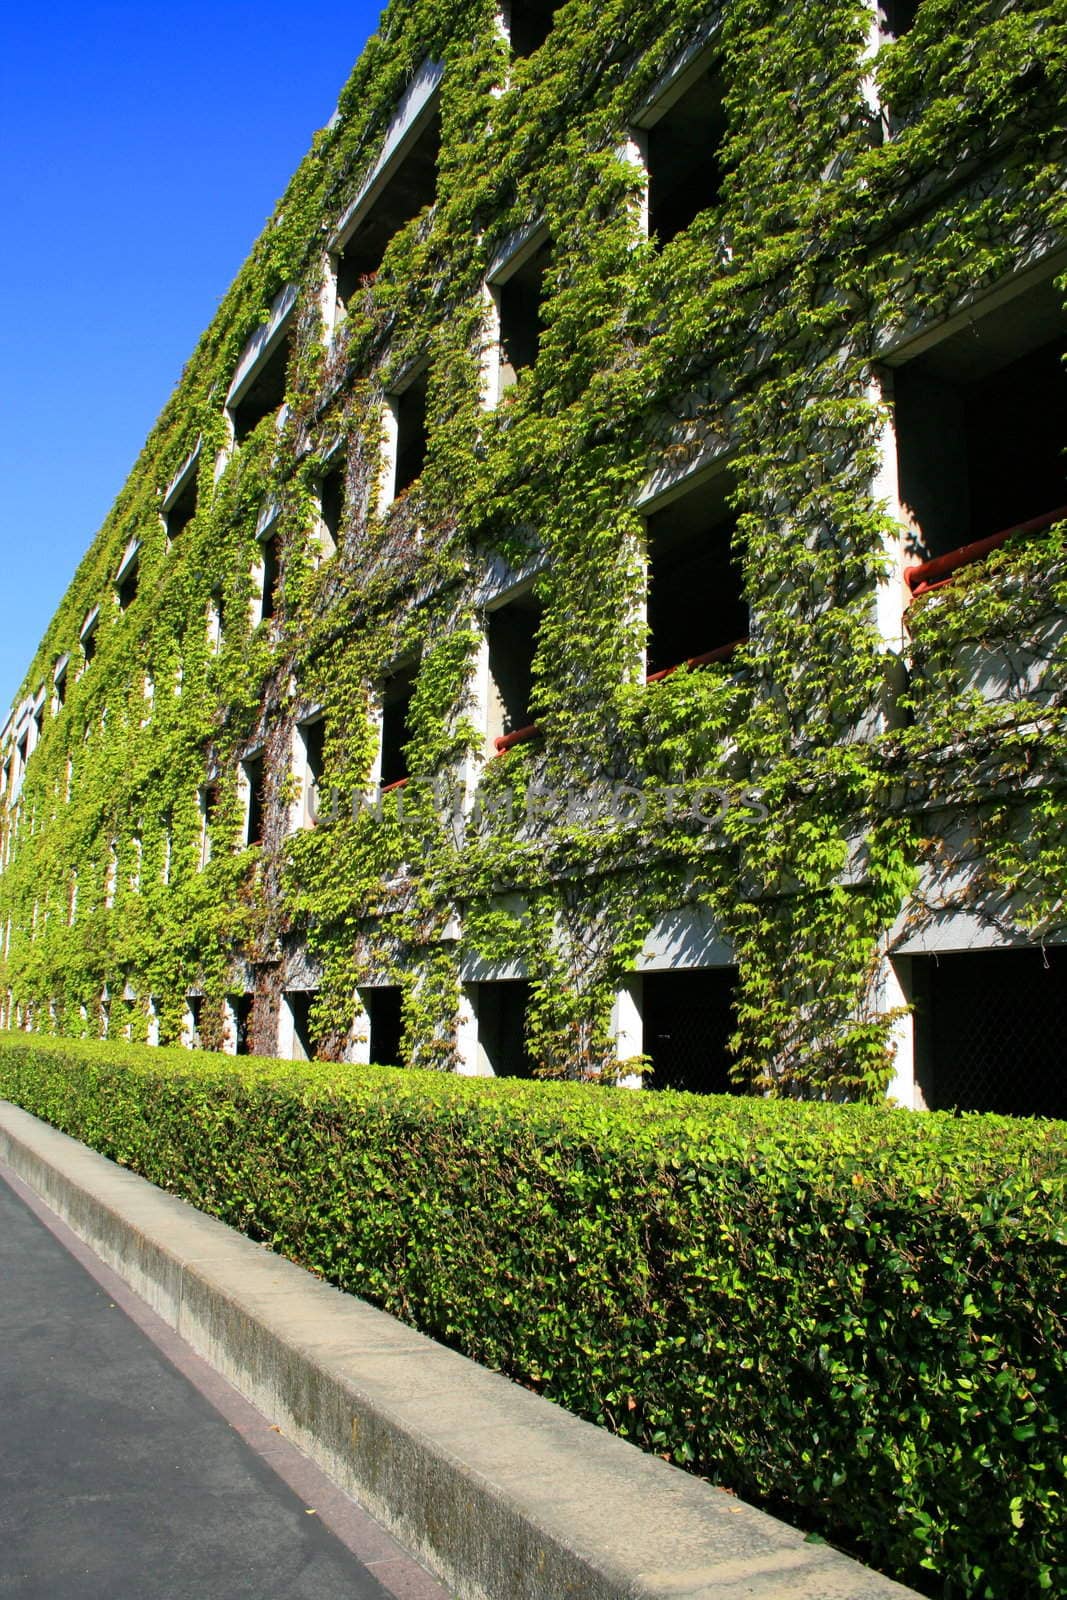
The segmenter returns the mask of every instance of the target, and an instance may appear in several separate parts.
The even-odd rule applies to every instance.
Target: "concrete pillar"
[[[643,1020],[641,1003],[642,979],[639,974],[635,974],[617,991],[612,1011],[611,1026],[614,1035],[616,1056],[621,1062],[641,1055],[643,1050]],[[641,1089],[643,1080],[640,1073],[629,1073],[618,1080],[620,1087]]]
[[[484,1053],[479,1047],[476,996],[476,985],[468,984],[461,987],[456,1036],[457,1054],[457,1073],[468,1076],[493,1076]]]

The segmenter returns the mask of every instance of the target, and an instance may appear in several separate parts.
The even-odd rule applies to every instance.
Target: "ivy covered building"
[[[1,1017],[6,1026],[506,1074],[597,1075],[705,1090],[739,1088],[1065,1115],[1065,724],[1067,205],[1063,182],[1067,23],[1059,0],[598,1],[395,0],[184,374],[48,630],[2,733]]]

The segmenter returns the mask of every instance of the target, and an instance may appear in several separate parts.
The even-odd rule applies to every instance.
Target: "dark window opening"
[[[38,741],[43,733],[45,714],[44,706],[42,703],[33,713],[33,719],[36,730],[37,739]]]
[[[1067,1071],[1062,1043],[1067,1032],[1067,949],[1053,947],[973,952],[912,958],[912,997],[915,1005],[916,1069],[926,1104],[931,1109],[990,1112],[1022,1116],[1067,1117]]]
[[[692,223],[698,214],[718,201],[723,174],[719,154],[725,133],[725,117],[721,82],[714,69],[703,74],[647,132],[649,233],[663,246]]]
[[[261,548],[262,555],[261,620],[267,620],[274,617],[276,610],[280,573],[279,548],[277,535],[263,541]]]
[[[28,762],[29,746],[27,732],[17,744],[17,749],[19,765],[20,770],[24,771]]]
[[[747,638],[749,621],[740,565],[733,544],[737,518],[723,506],[724,485],[691,492],[647,518],[647,552],[648,570],[647,615],[648,626],[647,669],[649,676]]]
[[[116,592],[119,606],[121,611],[125,612],[135,599],[138,591],[139,577],[139,562],[133,561],[121,579],[116,586]]]
[[[210,859],[212,839],[211,838],[219,802],[219,788],[217,782],[202,786],[199,792],[200,808],[203,821],[203,829],[201,849],[201,867],[205,867]]]
[[[921,0],[880,0],[881,10],[883,15],[885,31],[896,38],[900,38],[909,31],[915,21]]]
[[[402,1020],[402,990],[400,986],[384,986],[362,991],[362,999],[368,1017],[369,1033],[369,1062],[376,1065],[399,1065],[401,1060]]]
[[[203,1004],[202,996],[188,996],[187,1000],[191,1038],[191,1043],[194,1048],[201,1048],[200,1032]]]
[[[241,443],[266,416],[276,414],[284,402],[287,388],[291,335],[287,334],[282,338],[239,402],[231,408],[236,443]]]
[[[734,1000],[737,968],[729,967],[646,973],[642,979],[643,1053],[649,1058],[651,1070],[645,1081],[647,1087],[703,1093],[737,1093],[728,1073],[733,1059],[728,1043],[736,1027]]]
[[[165,514],[164,520],[168,539],[173,540],[190,524],[196,514],[197,504],[197,479],[194,473],[188,483]]]
[[[216,651],[221,649],[223,641],[225,620],[223,595],[220,589],[215,589],[212,594],[209,603],[208,624],[209,642]]]
[[[299,729],[304,755],[303,799],[304,819],[307,824],[315,824],[323,804],[320,789],[325,763],[325,718],[320,718],[313,722],[302,724]]]
[[[561,0],[512,0],[508,10],[508,34],[512,52],[515,57],[525,57],[535,52],[545,41],[553,25],[555,14],[561,5]]]
[[[263,836],[264,810],[264,764],[262,756],[257,756],[243,763],[244,778],[247,789],[247,808],[246,845],[261,844]]]
[[[311,1011],[316,995],[316,991],[293,991],[286,994],[285,998],[290,1010],[293,1026],[294,1054],[297,1059],[315,1060],[319,1041],[312,1024]]]
[[[544,325],[541,314],[544,292],[544,277],[551,258],[551,245],[546,241],[530,258],[513,272],[496,290],[500,327],[501,363],[501,387],[506,388],[515,382],[519,372],[536,361]]]
[[[526,1041],[526,1027],[530,996],[530,983],[525,980],[484,981],[472,986],[480,1061],[498,1077],[532,1078],[535,1064]]]
[[[411,736],[409,717],[413,694],[415,668],[411,667],[397,673],[385,685],[383,694],[381,740],[381,786],[385,788],[408,777],[406,746]]]
[[[1067,372],[1062,361],[1067,348],[1067,318],[1052,284],[1019,297],[895,371],[894,386],[900,500],[918,526],[918,555],[929,559],[1056,510],[1067,504],[1067,461],[1064,454],[1063,418],[1067,413]]]
[[[240,1055],[251,1054],[251,1043],[254,997],[251,993],[232,996],[230,1002],[233,1018],[235,1045],[235,1054]]]
[[[491,750],[496,739],[530,726],[533,720],[530,704],[533,686],[532,671],[542,607],[532,593],[528,593],[489,613],[487,619],[489,674],[488,735]]]
[[[303,725],[302,734],[304,742],[308,776],[311,784],[318,785],[323,775],[326,727],[325,718],[319,718],[317,721]]]
[[[95,625],[83,634],[81,640],[85,665],[88,666],[94,658],[97,650],[97,629]]]
[[[321,526],[320,539],[325,552],[332,554],[340,541],[344,499],[344,475],[340,468],[323,478],[320,489],[320,518]]]
[[[337,296],[339,307],[343,310],[365,282],[374,280],[391,239],[435,200],[438,159],[441,135],[440,112],[435,109],[426,126],[371,204],[340,253],[337,262]]]
[[[66,670],[56,675],[54,682],[54,690],[56,706],[57,710],[63,707],[65,703],[67,686],[67,679]]]
[[[392,399],[396,428],[395,464],[393,493],[395,497],[408,488],[421,475],[427,454],[427,406],[428,372],[424,371]]]

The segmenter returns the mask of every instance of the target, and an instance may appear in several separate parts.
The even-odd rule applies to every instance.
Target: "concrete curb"
[[[807,1544],[800,1532],[583,1421],[321,1281],[6,1102],[0,1101],[0,1157],[174,1329],[445,1582],[460,1600],[867,1600],[901,1600],[915,1593],[823,1545]]]

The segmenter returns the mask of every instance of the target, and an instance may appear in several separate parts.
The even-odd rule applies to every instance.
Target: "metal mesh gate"
[[[645,1081],[647,1087],[680,1089],[701,1093],[726,1093],[733,1089],[728,1076],[731,1058],[727,1043],[736,1026],[733,1003],[736,968],[725,967],[644,974],[642,982],[644,1053],[651,1059],[652,1071]]]
[[[974,952],[916,959],[915,990],[920,1079],[930,1109],[955,1109],[1056,1117],[1067,1117],[1067,949],[1029,949]]]

